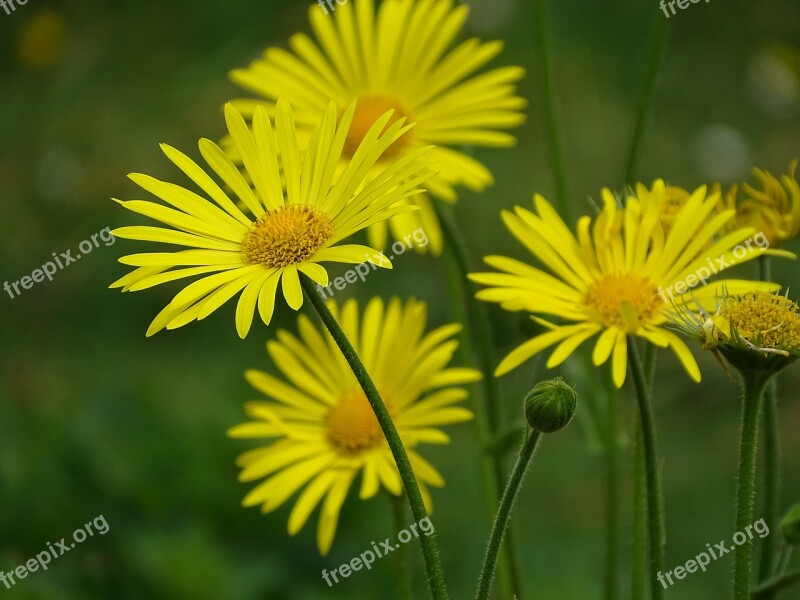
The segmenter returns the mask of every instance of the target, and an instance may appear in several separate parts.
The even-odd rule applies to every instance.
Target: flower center
[[[650,321],[657,315],[663,303],[659,296],[657,286],[646,276],[627,274],[607,276],[603,279],[595,282],[589,287],[584,298],[584,303],[594,318],[605,326],[613,326],[622,327],[630,333],[636,332],[641,326]]]
[[[736,298],[728,298],[720,308],[720,315],[734,324],[740,336],[759,347],[793,351],[800,348],[800,318],[798,305],[784,296],[762,292],[755,292]]]
[[[336,405],[329,410],[326,416],[326,423],[327,427],[326,436],[330,444],[338,451],[343,454],[352,455],[377,446],[382,442],[384,436],[376,417],[364,393],[360,390],[353,390],[344,394]],[[390,404],[385,400],[389,409]]]
[[[343,150],[343,155],[349,158],[353,156],[369,130],[380,117],[391,109],[395,110],[391,119],[381,133],[385,132],[388,127],[402,117],[407,117],[406,111],[397,103],[391,99],[383,96],[376,95],[359,98],[353,118],[350,129],[347,135]],[[409,143],[410,132],[405,134],[390,146],[382,155],[382,159],[390,159],[398,155]]]
[[[279,268],[307,260],[329,240],[334,231],[326,214],[312,206],[295,204],[282,207],[261,216],[244,235],[242,242],[242,255],[245,261],[255,264],[259,264],[272,268]]]

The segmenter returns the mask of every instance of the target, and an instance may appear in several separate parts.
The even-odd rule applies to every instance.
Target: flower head
[[[298,321],[299,338],[280,330],[275,341],[268,342],[267,351],[284,378],[278,378],[256,370],[245,373],[249,382],[270,400],[249,402],[245,409],[251,420],[228,431],[231,437],[271,440],[266,446],[247,452],[238,459],[241,482],[265,479],[244,498],[244,506],[260,505],[265,514],[284,504],[295,492],[301,491],[288,520],[289,534],[294,535],[301,529],[318,503],[322,503],[317,535],[319,550],[326,555],[334,538],[340,509],[356,476],[361,475],[359,497],[363,500],[373,497],[382,486],[396,496],[402,493],[402,483],[385,438],[369,403],[329,333],[317,329],[308,318],[301,314]],[[478,380],[481,374],[471,369],[447,367],[459,343],[451,337],[460,331],[460,325],[447,325],[426,334],[426,305],[411,299],[404,304],[396,297],[386,304],[379,299],[371,300],[361,316],[355,300],[348,301],[339,309],[332,300],[329,304],[375,382],[404,443],[428,510],[432,505],[427,486],[441,486],[445,483],[438,471],[415,450],[422,443],[447,444],[450,438],[438,427],[471,419],[471,412],[457,405],[467,397],[467,391],[457,386]]]
[[[288,305],[295,310],[302,306],[303,298],[299,277],[302,273],[324,287],[328,282],[327,270],[319,264],[327,261],[359,264],[366,261],[391,269],[391,261],[367,247],[339,243],[363,228],[414,208],[398,204],[419,191],[415,187],[428,176],[427,148],[418,148],[365,182],[365,174],[375,166],[384,152],[410,129],[402,119],[391,122],[392,113],[383,114],[365,134],[344,171],[333,181],[356,108],[352,102],[338,121],[334,103],[328,105],[301,161],[293,116],[287,101],[279,100],[274,125],[263,106],[254,111],[252,131],[230,103],[224,108],[227,125],[252,186],[218,145],[204,138],[198,146],[211,171],[234,192],[241,204],[237,204],[207,172],[186,155],[167,145],[161,145],[165,154],[205,195],[141,174],[131,174],[130,179],[171,206],[143,200],[117,201],[126,208],[166,224],[168,228],[144,226],[120,227],[113,232],[118,237],[190,247],[181,251],[134,254],[120,258],[120,262],[137,268],[110,286],[135,291],[187,277],[203,276],[180,291],[152,322],[148,335],[206,317],[239,292],[235,327],[242,338],[248,334],[256,308],[265,324],[270,324],[279,282]]]
[[[535,213],[517,206],[513,213],[505,211],[501,215],[510,232],[546,267],[546,271],[507,257],[489,256],[484,261],[501,272],[471,274],[473,280],[488,287],[477,294],[480,299],[499,303],[507,310],[528,312],[547,330],[514,350],[499,364],[495,375],[505,374],[548,347],[558,344],[546,365],[551,368],[561,364],[580,344],[598,335],[593,354],[594,365],[604,364],[613,354],[612,367],[614,383],[620,388],[626,378],[628,335],[639,336],[659,346],[672,348],[692,378],[700,380],[700,371],[689,350],[677,335],[665,328],[664,309],[674,302],[684,302],[690,293],[702,303],[711,304],[720,285],[735,291],[754,288],[777,289],[774,285],[728,280],[704,288],[705,281],[735,263],[740,264],[762,255],[765,249],[750,245],[742,256],[737,246],[751,237],[755,230],[742,228],[715,240],[715,235],[733,215],[733,210],[709,219],[719,200],[716,195],[708,196],[704,187],[694,192],[677,214],[667,235],[661,221],[668,194],[664,181],[657,181],[651,190],[637,185],[637,195],[628,198],[623,209],[609,190],[602,191],[603,209],[594,220],[586,215],[578,221],[576,238],[543,196],[534,198]],[[539,315],[563,319],[562,325],[543,319]]]
[[[457,198],[453,187],[460,184],[479,192],[492,182],[492,176],[484,166],[458,149],[463,145],[506,147],[514,144],[514,138],[501,130],[522,124],[525,101],[515,95],[515,82],[525,74],[521,67],[504,67],[476,76],[476,72],[501,52],[502,44],[471,39],[448,51],[469,13],[467,5],[453,6],[452,0],[384,0],[376,11],[374,0],[353,0],[339,5],[331,16],[317,4],[310,8],[309,16],[317,41],[302,33],[290,38],[291,51],[271,47],[248,67],[231,72],[232,81],[264,100],[240,99],[233,103],[249,116],[257,105],[266,105],[272,112],[276,98],[287,97],[296,111],[299,129],[304,140],[332,98],[342,108],[357,99],[357,107],[342,157],[347,160],[380,115],[393,108],[395,118],[405,117],[417,127],[393,145],[383,156],[383,162],[391,162],[426,145],[435,144],[436,174],[426,185],[433,195],[450,202]],[[397,240],[421,227],[428,233],[432,253],[440,252],[442,240],[437,218],[428,195],[413,198],[421,210],[395,217],[389,222]],[[386,222],[377,222],[369,229],[371,244],[383,248],[387,239]]]
[[[795,238],[800,232],[800,185],[797,178],[798,159],[795,159],[789,166],[788,173],[779,178],[764,170],[756,167],[753,171],[758,182],[756,186],[744,183],[742,189],[744,198],[737,203],[737,223],[743,226],[750,226],[764,232],[771,246],[778,247]]]
[[[704,349],[718,352],[740,371],[745,372],[752,371],[766,373],[777,373],[800,357],[800,317],[798,305],[785,296],[763,291],[753,291],[736,295],[723,293],[714,312],[709,314],[702,310],[697,314],[687,311],[685,307],[677,307],[670,316],[677,329],[702,342]]]

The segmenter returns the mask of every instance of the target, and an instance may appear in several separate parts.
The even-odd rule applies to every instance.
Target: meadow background
[[[285,534],[289,505],[267,517],[239,505],[250,485],[238,484],[234,458],[249,445],[225,438],[225,430],[243,420],[242,402],[257,397],[242,378],[246,367],[270,370],[264,346],[275,330],[256,325],[245,342],[236,336],[231,302],[204,322],[144,339],[147,324],[179,288],[170,285],[126,296],[106,287],[127,270],[115,261],[137,245],[123,240],[99,249],[16,298],[0,292],[0,568],[7,572],[101,513],[111,526],[108,534],[92,538],[3,594],[20,599],[258,599],[387,598],[390,594],[394,567],[387,557],[330,590],[319,576],[391,534],[390,506],[382,496],[364,504],[350,494],[330,556],[321,559],[314,543],[316,516],[295,539]],[[8,16],[0,10],[0,279],[14,281],[103,228],[133,222],[109,197],[132,198],[140,193],[124,176],[133,170],[183,183],[156,145],[165,141],[197,157],[196,139],[223,135],[222,103],[240,91],[227,81],[226,71],[246,64],[268,45],[284,46],[292,32],[307,31],[307,1],[271,0],[92,2],[31,0]],[[657,176],[689,189],[719,179],[726,183],[748,177],[753,164],[781,173],[800,150],[800,7],[796,0],[713,1],[694,5],[670,18],[670,39],[640,160],[639,178],[649,183]],[[551,1],[554,64],[567,163],[570,211],[583,214],[602,186],[620,187],[652,31],[665,19],[655,0]],[[567,430],[546,440],[525,485],[513,518],[529,597],[545,600],[600,599],[604,548],[604,465],[596,429],[606,407],[590,398],[602,374],[581,372],[578,360],[571,360],[562,372],[581,392],[578,421]],[[665,476],[669,568],[682,564],[710,544],[733,536],[733,497],[738,435],[738,391],[709,355],[700,357],[705,381],[695,386],[672,357],[663,356],[656,381],[657,419]],[[455,211],[476,259],[491,252],[524,258],[526,253],[502,228],[499,210],[529,203],[534,190],[552,198],[554,190],[543,125],[532,6],[528,0],[475,0],[466,34],[506,41],[505,52],[491,65],[520,64],[529,69],[520,93],[531,101],[516,149],[476,151],[496,175],[496,185],[481,195],[463,192]],[[424,451],[448,481],[434,496],[434,516],[453,599],[471,597],[488,529],[476,466],[478,455],[472,423],[450,428],[453,444]],[[448,261],[406,254],[396,260],[394,272],[377,272],[336,297],[415,296],[430,303],[430,327],[462,318],[461,307],[451,303],[442,282]],[[780,378],[787,506],[800,500],[799,369],[794,367]],[[731,561],[728,557],[678,583],[671,596],[687,600],[727,597]],[[502,379],[503,413],[508,424],[520,420],[522,396],[538,375],[526,367]],[[522,318],[491,308],[498,357],[519,343],[528,332]],[[800,285],[797,263],[773,262],[774,275],[797,295]],[[626,387],[619,405],[627,425],[632,422],[634,403]],[[293,329],[295,315],[283,305],[274,325]],[[425,597],[417,545],[409,545],[417,561],[417,597]]]

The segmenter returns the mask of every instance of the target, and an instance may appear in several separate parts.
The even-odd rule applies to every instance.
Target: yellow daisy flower
[[[333,173],[345,145],[355,108],[352,102],[338,122],[333,102],[324,113],[301,162],[295,131],[295,123],[288,102],[279,99],[274,127],[264,108],[255,110],[251,131],[240,114],[230,103],[224,108],[228,130],[254,186],[249,185],[227,155],[214,142],[201,138],[198,149],[212,171],[235,193],[245,210],[240,209],[219,184],[190,158],[166,144],[161,146],[166,156],[206,194],[205,198],[184,187],[140,174],[129,175],[133,181],[171,206],[142,200],[116,201],[126,208],[164,223],[171,228],[137,226],[117,228],[114,233],[117,237],[191,247],[184,251],[134,254],[120,258],[120,262],[138,268],[111,285],[133,292],[186,277],[204,276],[182,289],[154,320],[146,335],[152,335],[163,328],[172,329],[207,316],[241,291],[236,311],[236,329],[243,339],[250,330],[256,306],[264,323],[271,322],[279,282],[288,305],[297,311],[304,301],[299,277],[302,273],[324,287],[328,284],[328,272],[319,264],[326,261],[358,264],[366,261],[390,269],[391,261],[366,246],[338,244],[363,228],[414,208],[397,203],[418,192],[416,186],[427,177],[430,161],[422,159],[429,149],[419,147],[365,183],[364,178],[390,146],[409,130],[402,118],[389,125],[391,113],[384,114],[365,135],[341,176],[333,183]]]
[[[756,232],[752,229],[739,229],[707,245],[734,214],[733,210],[709,219],[718,202],[718,195],[708,196],[705,186],[692,193],[666,235],[660,218],[669,193],[663,181],[657,181],[651,190],[638,185],[636,197],[629,197],[623,209],[608,189],[602,191],[603,208],[596,220],[584,215],[577,223],[577,239],[547,201],[538,195],[534,198],[535,213],[516,206],[514,213],[503,211],[502,218],[510,231],[551,273],[510,258],[487,256],[484,262],[502,272],[471,274],[471,279],[489,287],[476,295],[479,299],[500,303],[505,309],[561,318],[568,323],[558,325],[536,316],[532,317],[549,330],[516,348],[498,365],[496,376],[503,375],[546,348],[559,343],[547,362],[549,369],[560,364],[583,342],[599,334],[593,353],[593,364],[602,365],[612,356],[613,381],[620,388],[625,381],[627,364],[627,335],[635,335],[673,350],[694,381],[700,381],[700,373],[694,358],[679,337],[662,326],[667,322],[662,309],[691,295],[701,303],[713,302],[716,288],[703,285],[708,278],[734,264],[740,264],[762,255],[765,249],[752,246],[742,256],[738,246]],[[774,289],[778,286],[735,280],[719,281],[733,292],[755,288]]]
[[[779,179],[766,170],[755,168],[754,172],[759,187],[743,184],[745,198],[738,206],[740,217],[739,221],[764,232],[772,246],[777,247],[796,237],[800,231],[800,187],[796,173],[799,160],[795,159],[790,165],[788,172]]]
[[[515,94],[515,82],[525,74],[521,67],[504,67],[476,76],[475,72],[500,53],[503,43],[469,39],[448,53],[468,14],[468,6],[453,6],[452,0],[384,0],[376,11],[374,0],[352,0],[338,6],[331,16],[316,4],[309,9],[309,18],[318,42],[303,33],[290,37],[291,51],[271,47],[247,68],[231,71],[231,81],[266,100],[241,99],[232,101],[245,115],[252,114],[256,106],[265,104],[271,112],[278,97],[285,97],[292,103],[300,129],[311,129],[331,99],[343,108],[355,99],[359,100],[343,157],[348,158],[378,116],[393,108],[397,119],[404,116],[417,125],[413,132],[394,144],[384,156],[385,161],[394,160],[425,145],[434,144],[437,175],[426,183],[432,194],[446,201],[456,201],[454,186],[463,185],[478,192],[493,182],[492,175],[482,164],[457,149],[463,145],[507,147],[516,143],[514,137],[500,130],[517,126],[525,120],[520,111],[527,103]],[[442,246],[441,230],[429,196],[419,195],[413,200],[422,210],[393,218],[390,223],[395,239],[401,239],[420,227],[427,232],[432,252],[438,255]],[[380,222],[370,228],[370,241],[376,248],[384,247],[387,240],[387,223]]]
[[[665,231],[666,235],[674,223],[678,215],[692,195],[685,189],[675,186],[667,186],[665,192],[664,201],[662,205],[661,222]],[[637,186],[637,195],[642,197],[645,193],[643,184],[639,183]],[[652,193],[652,189],[647,191]]]
[[[246,371],[246,377],[252,386],[269,397],[268,401],[252,401],[244,407],[251,421],[232,428],[228,433],[233,438],[270,439],[269,445],[246,452],[239,457],[240,481],[249,482],[266,478],[245,497],[244,506],[261,505],[264,514],[273,511],[302,489],[288,519],[289,535],[299,533],[317,504],[322,503],[317,534],[320,553],[327,554],[334,538],[340,509],[357,475],[361,475],[359,499],[370,499],[383,487],[396,496],[402,494],[402,484],[391,453],[374,413],[350,368],[327,331],[318,329],[305,315],[298,316],[299,338],[281,329],[266,349],[283,376],[283,380],[257,370]],[[426,306],[422,301],[393,299],[387,304],[377,298],[371,300],[360,317],[357,302],[349,299],[340,310],[332,300],[328,304],[354,346],[381,393],[406,448],[428,511],[432,508],[427,486],[441,487],[445,482],[439,472],[414,449],[421,443],[445,444],[450,438],[438,427],[471,419],[472,413],[456,404],[467,398],[467,391],[457,386],[479,380],[481,374],[473,369],[447,367],[459,343],[451,338],[461,330],[461,325],[447,325],[425,334]]]

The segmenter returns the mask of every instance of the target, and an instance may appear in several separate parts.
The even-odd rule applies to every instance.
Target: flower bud
[[[800,504],[796,504],[784,518],[781,523],[781,534],[787,544],[794,546],[800,545]]]
[[[529,424],[534,430],[544,433],[552,433],[562,429],[567,426],[574,416],[577,405],[577,395],[574,389],[567,384],[562,378],[558,378],[538,383],[527,395],[524,401],[526,418]]]

